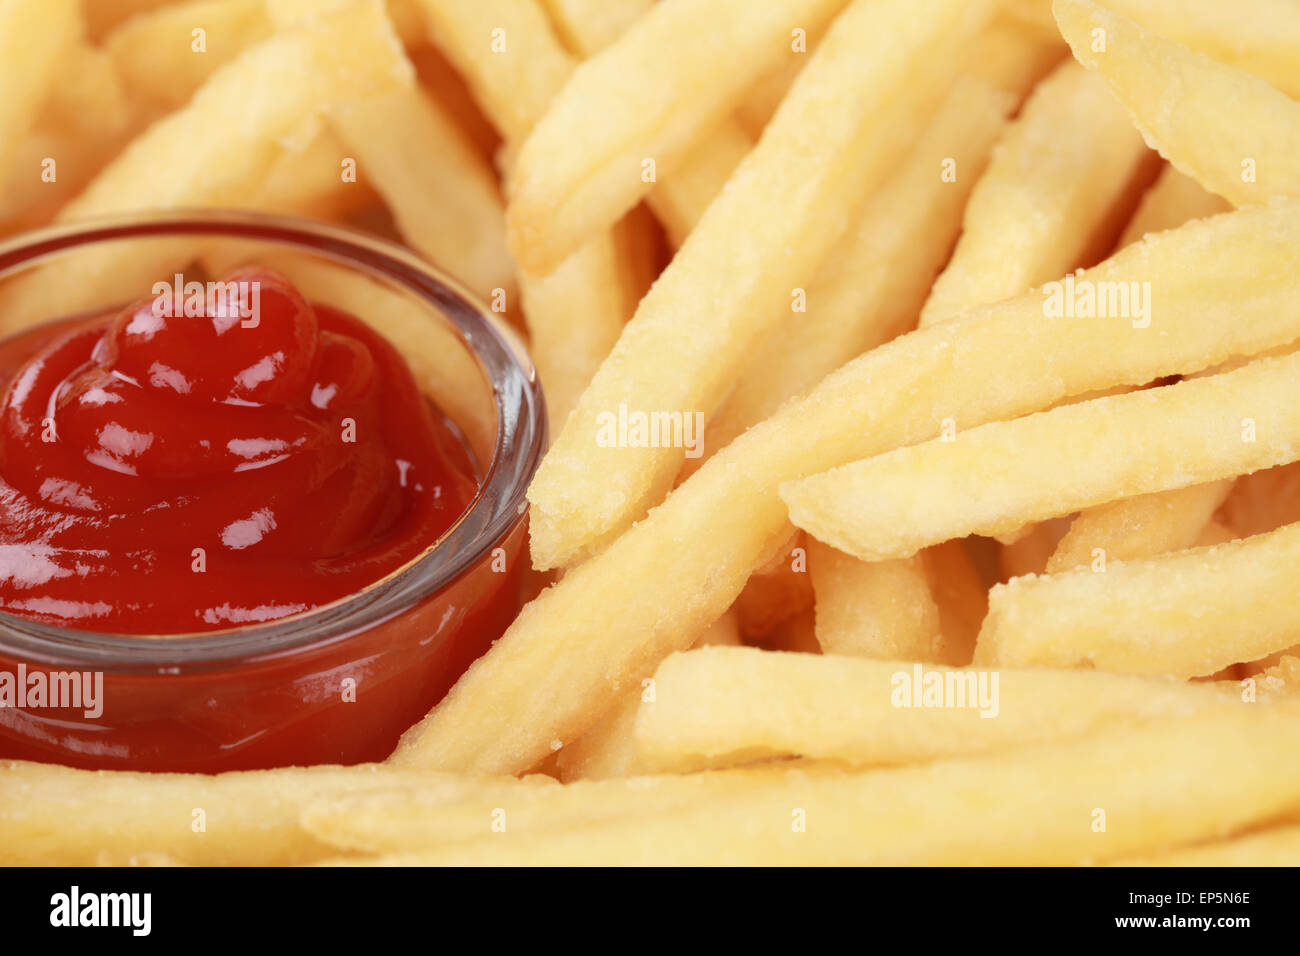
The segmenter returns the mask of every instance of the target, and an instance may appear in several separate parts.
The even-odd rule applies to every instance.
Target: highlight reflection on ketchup
[[[206,308],[203,315],[160,315],[153,297],[114,315],[30,332],[0,346],[5,388],[0,404],[0,609],[52,624],[119,633],[178,635],[273,620],[352,595],[420,555],[463,513],[477,489],[468,455],[449,425],[422,396],[400,354],[361,320],[327,307],[311,305],[278,273],[252,269],[223,279],[257,289],[259,310],[251,321],[230,309]]]

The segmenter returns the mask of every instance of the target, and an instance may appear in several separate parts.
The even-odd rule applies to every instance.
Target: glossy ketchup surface
[[[126,634],[186,634],[269,621],[347,597],[405,565],[431,545],[464,511],[477,490],[472,465],[458,435],[421,394],[403,358],[378,334],[356,317],[306,301],[285,278],[267,270],[231,274],[198,302],[162,291],[116,314],[37,328],[0,345],[0,607],[13,614],[64,626]]]

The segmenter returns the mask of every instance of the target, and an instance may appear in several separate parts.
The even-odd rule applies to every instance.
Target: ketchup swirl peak
[[[217,295],[197,301],[162,292],[111,316],[37,328],[0,344],[0,369],[7,370],[0,407],[0,607],[14,614],[66,626],[136,634],[180,634],[273,620],[348,596],[414,559],[456,521],[476,492],[469,456],[450,426],[420,393],[404,360],[378,333],[352,315],[307,302],[283,276],[266,270],[244,270],[223,279]]]

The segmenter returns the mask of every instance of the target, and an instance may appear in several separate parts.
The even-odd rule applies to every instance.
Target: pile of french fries
[[[7,0],[1,3],[0,227],[7,236],[45,223],[144,209],[232,206],[346,222],[404,241],[524,329],[548,397],[554,441],[528,493],[537,598],[383,764],[196,775],[93,772],[25,763],[0,764],[0,861],[36,864],[776,864],[1255,865],[1300,863],[1300,231],[1300,5],[1291,0],[248,0]],[[160,256],[0,286],[2,331],[137,288],[168,261]],[[619,411],[708,420],[698,457],[677,441],[596,440]]]

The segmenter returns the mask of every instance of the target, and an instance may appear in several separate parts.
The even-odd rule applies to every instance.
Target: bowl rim
[[[0,279],[64,251],[92,243],[169,236],[201,235],[275,243],[342,264],[405,292],[429,307],[431,317],[451,324],[490,383],[498,428],[491,458],[483,470],[475,496],[456,522],[411,562],[352,595],[288,617],[220,630],[160,635],[119,634],[45,624],[0,610],[0,657],[39,667],[59,666],[119,673],[163,673],[174,675],[260,663],[305,650],[326,647],[367,631],[451,584],[481,561],[527,514],[526,489],[545,450],[548,436],[545,401],[534,366],[519,336],[491,315],[463,285],[399,244],[345,226],[297,217],[220,208],[144,212],[86,219],[19,233],[0,242]]]

